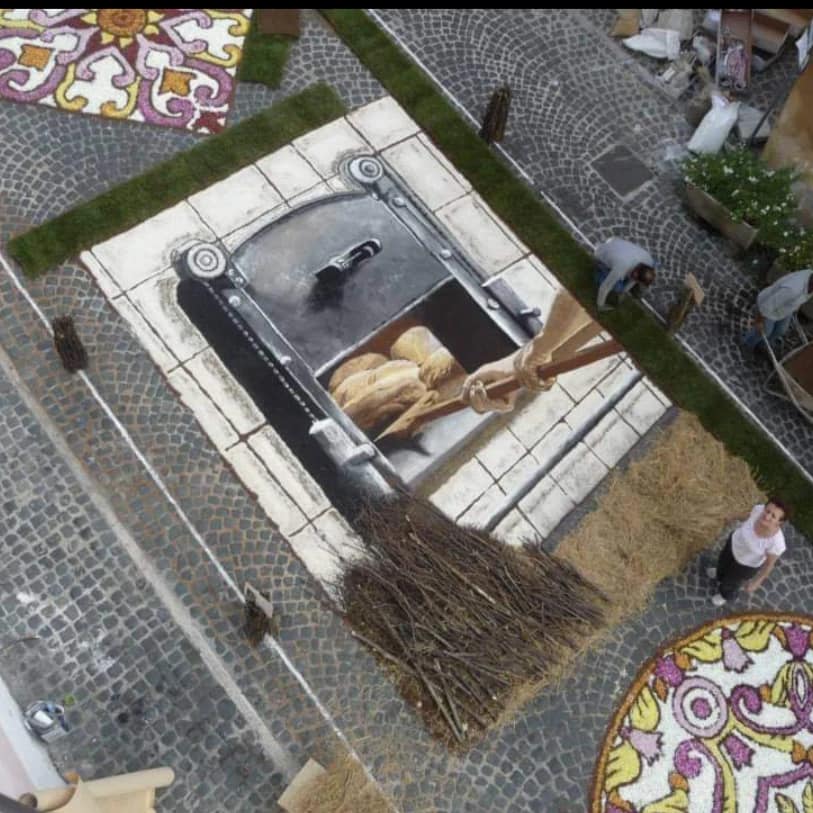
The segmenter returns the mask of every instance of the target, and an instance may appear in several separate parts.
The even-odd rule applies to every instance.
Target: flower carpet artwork
[[[235,87],[235,76],[249,24],[251,9],[1,9],[0,14],[0,99],[42,104],[60,109],[209,133],[223,130]]]
[[[813,618],[766,613],[734,616],[716,620],[663,649],[644,666],[609,727],[595,771],[591,813],[813,813]]]

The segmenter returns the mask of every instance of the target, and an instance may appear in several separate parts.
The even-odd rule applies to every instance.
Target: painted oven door
[[[245,281],[244,292],[316,375],[450,277],[444,266],[427,250],[383,202],[367,194],[342,194],[320,200],[292,211],[251,237],[231,256],[232,265]]]

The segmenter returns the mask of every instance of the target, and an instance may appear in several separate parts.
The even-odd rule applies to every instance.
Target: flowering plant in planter
[[[748,149],[739,148],[715,154],[701,154],[688,158],[682,165],[684,180],[698,187],[725,207],[736,221],[746,222],[758,230],[757,241],[776,249],[787,245],[791,219],[796,212],[798,204],[791,188],[796,173],[790,168],[771,169]]]
[[[795,227],[786,232],[784,244],[779,246],[777,260],[781,269],[788,272],[809,268],[813,268],[813,230]]]

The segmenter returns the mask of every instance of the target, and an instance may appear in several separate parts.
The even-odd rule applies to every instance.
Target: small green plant
[[[757,156],[744,147],[715,154],[702,154],[690,157],[683,163],[683,174],[686,181],[692,183],[713,197],[729,210],[735,219],[746,222],[758,229],[757,240],[761,243],[777,250],[786,247],[793,230],[791,220],[797,211],[798,205],[791,188],[797,174],[791,168],[771,169]]]
[[[813,267],[813,230],[794,227],[790,231],[786,238],[784,245],[778,246],[778,259],[783,269],[789,272]]]

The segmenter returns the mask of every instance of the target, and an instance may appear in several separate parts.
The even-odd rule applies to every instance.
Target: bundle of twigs
[[[355,634],[393,667],[401,681],[403,692],[417,700],[431,724],[441,721],[456,742],[462,744],[497,722],[516,696],[552,673],[565,655],[580,647],[582,640],[603,623],[605,597],[571,567],[536,548],[513,549],[484,533],[458,526],[430,504],[406,496],[392,502],[365,506],[358,523],[367,555],[347,568],[341,587],[346,614]]]
[[[87,367],[88,359],[86,350],[76,330],[72,316],[60,316],[52,319],[52,325],[55,348],[66,371],[73,373]]]
[[[509,85],[503,85],[492,93],[480,130],[480,137],[488,143],[499,142],[504,138],[510,107],[512,93]]]

